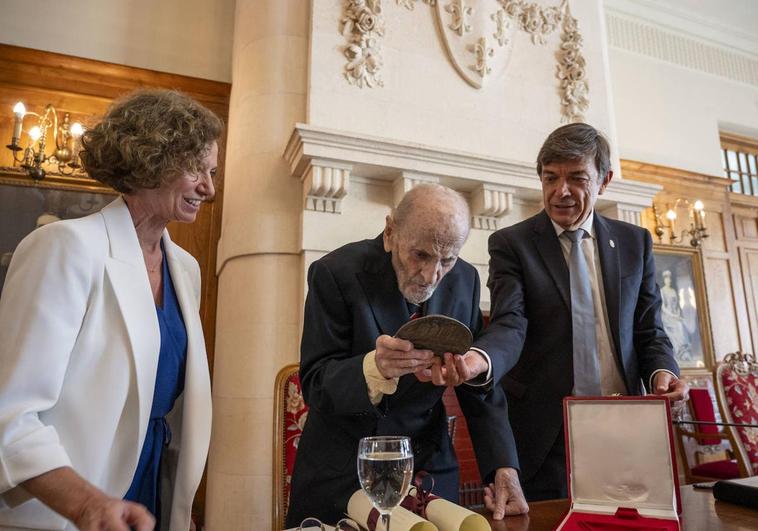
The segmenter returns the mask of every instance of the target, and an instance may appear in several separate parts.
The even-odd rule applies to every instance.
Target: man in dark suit
[[[686,399],[687,385],[678,378],[679,371],[660,319],[661,302],[655,279],[651,236],[646,229],[599,215],[593,207],[612,179],[609,144],[592,126],[578,123],[556,129],[546,140],[537,158],[537,170],[542,185],[544,210],[529,219],[494,233],[489,240],[490,264],[491,324],[476,344],[490,354],[495,380],[500,379],[506,394],[520,462],[520,478],[528,501],[563,497],[567,496],[562,401],[568,395],[642,394],[645,390],[677,400]],[[597,429],[604,429],[600,418]]]
[[[480,284],[475,268],[457,257],[468,235],[470,214],[465,200],[455,192],[439,185],[421,185],[409,191],[387,220],[385,230],[378,238],[347,244],[313,263],[308,272],[309,290],[305,304],[300,373],[304,397],[310,408],[297,453],[286,525],[294,528],[304,517],[313,516],[331,524],[343,516],[350,496],[360,488],[356,468],[358,443],[361,437],[377,435],[406,435],[411,437],[415,471],[424,470],[434,477],[434,494],[458,502],[458,466],[447,429],[447,415],[441,398],[446,385],[456,385],[456,393],[468,425],[482,477],[498,486],[488,503],[496,518],[528,511],[518,483],[515,447],[507,418],[503,389],[489,384],[489,394],[480,385],[491,381],[488,356],[472,349],[461,356],[447,353],[442,361],[429,350],[416,350],[410,342],[392,337],[414,314],[444,314],[465,323],[476,335],[482,326],[479,298]]]

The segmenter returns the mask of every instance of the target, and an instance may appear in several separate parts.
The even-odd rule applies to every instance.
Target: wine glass
[[[413,471],[413,457],[409,437],[403,436],[378,436],[362,438],[359,443],[357,467],[360,484],[374,506],[379,512],[385,531],[390,531],[390,515],[393,509],[401,502],[407,491],[410,483]]]

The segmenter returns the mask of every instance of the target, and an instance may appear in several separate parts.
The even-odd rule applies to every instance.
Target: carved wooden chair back
[[[272,523],[275,529],[283,529],[289,503],[291,479],[300,438],[307,416],[308,408],[303,399],[299,376],[299,364],[292,364],[284,367],[280,370],[275,381],[274,404],[273,478]]]
[[[716,375],[716,387],[726,422],[744,424],[758,424],[758,362],[753,354],[738,352],[734,352],[726,355],[717,368]],[[744,463],[746,477],[758,474],[758,428],[740,427],[728,427],[735,442],[735,452],[739,462]]]
[[[731,433],[719,426],[694,424],[677,424],[675,428],[677,444],[684,474],[685,483],[737,478],[746,475],[744,468],[733,456],[735,444]],[[690,387],[690,399],[681,421],[695,421],[718,422],[722,420],[711,375],[687,376],[686,381]]]

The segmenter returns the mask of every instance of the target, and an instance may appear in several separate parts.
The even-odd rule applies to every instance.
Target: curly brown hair
[[[224,124],[214,113],[186,95],[172,90],[140,89],[114,101],[99,124],[85,131],[82,140],[83,149],[80,155],[83,167],[91,177],[123,193],[128,194],[139,189],[154,189],[183,173],[198,174],[204,170],[202,163],[212,143],[220,138]]]

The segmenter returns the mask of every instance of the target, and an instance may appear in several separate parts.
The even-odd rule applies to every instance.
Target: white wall
[[[712,0],[604,0],[608,31],[609,58],[619,151],[622,158],[664,165],[714,175],[722,175],[719,134],[720,129],[758,137],[758,32],[747,29],[758,27],[758,2],[739,0],[716,2]]]
[[[620,157],[719,176],[723,176],[719,135],[720,128],[758,137],[758,87],[731,81],[724,78],[674,65],[620,49],[611,49],[610,59]]]
[[[3,0],[0,18],[0,42],[8,44],[160,71],[225,82],[231,82],[232,42],[235,0],[38,0]]]

